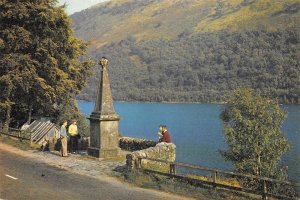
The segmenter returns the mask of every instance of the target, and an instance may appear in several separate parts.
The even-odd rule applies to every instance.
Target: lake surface
[[[176,145],[176,161],[202,165],[208,167],[232,171],[233,167],[231,163],[225,161],[218,151],[220,149],[226,149],[226,144],[224,138],[221,121],[219,115],[222,109],[222,105],[212,104],[155,103],[123,102],[115,102],[115,111],[119,114],[120,118],[119,130],[123,136],[142,138],[154,140],[158,140],[158,126],[161,124],[166,124],[171,135],[173,141]],[[287,111],[287,118],[284,123],[282,129],[286,137],[291,144],[291,149],[282,158],[283,164],[288,166],[288,171],[290,180],[300,182],[300,105],[289,105],[284,107]],[[78,104],[81,111],[88,117],[91,113],[94,107],[94,102],[85,102],[79,101]]]

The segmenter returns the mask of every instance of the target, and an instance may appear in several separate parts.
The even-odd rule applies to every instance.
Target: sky
[[[78,12],[92,6],[101,2],[108,1],[106,0],[58,0],[60,6],[61,5],[65,3],[66,3],[67,7],[66,8],[66,12],[70,15],[76,12]]]

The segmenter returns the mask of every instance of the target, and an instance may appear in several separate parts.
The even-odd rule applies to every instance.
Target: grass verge
[[[192,197],[197,199],[206,200],[212,200],[210,199],[219,200],[223,199],[236,200],[244,200],[261,199],[261,196],[256,195],[252,195],[241,192],[233,192],[225,189],[217,188],[202,183],[184,180],[179,179],[166,176],[163,175],[142,170],[135,170],[127,169],[122,172],[124,180],[128,182],[143,188],[155,189],[188,197]],[[159,170],[153,165],[151,165],[150,170]],[[237,184],[234,180],[229,180],[229,184]],[[205,177],[196,176],[198,180],[205,179]],[[163,166],[159,166],[160,170],[166,171]],[[195,176],[191,177],[195,179]],[[149,169],[149,167],[146,168]],[[223,181],[226,182],[226,180]]]
[[[33,146],[30,145],[30,141],[28,140],[24,140],[8,136],[0,134],[0,142],[7,144],[22,150],[29,150],[36,149],[40,148],[35,145]]]

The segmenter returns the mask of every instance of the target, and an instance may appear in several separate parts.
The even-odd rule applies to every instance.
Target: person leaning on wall
[[[159,128],[160,131],[159,134],[160,139],[159,137],[159,142],[165,142],[170,143],[172,142],[171,139],[170,133],[168,132],[167,127],[166,125],[160,125]]]

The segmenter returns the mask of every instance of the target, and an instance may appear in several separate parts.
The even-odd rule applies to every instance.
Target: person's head
[[[159,125],[159,130],[162,131],[163,131],[163,126],[165,125]]]
[[[77,121],[76,120],[72,120],[72,124],[75,125],[77,124]]]
[[[163,127],[163,131],[167,131],[167,126],[165,124]]]
[[[167,130],[167,129],[166,125],[160,125],[159,128],[159,130],[163,131]]]
[[[64,126],[67,126],[67,120],[64,120],[63,123]]]

